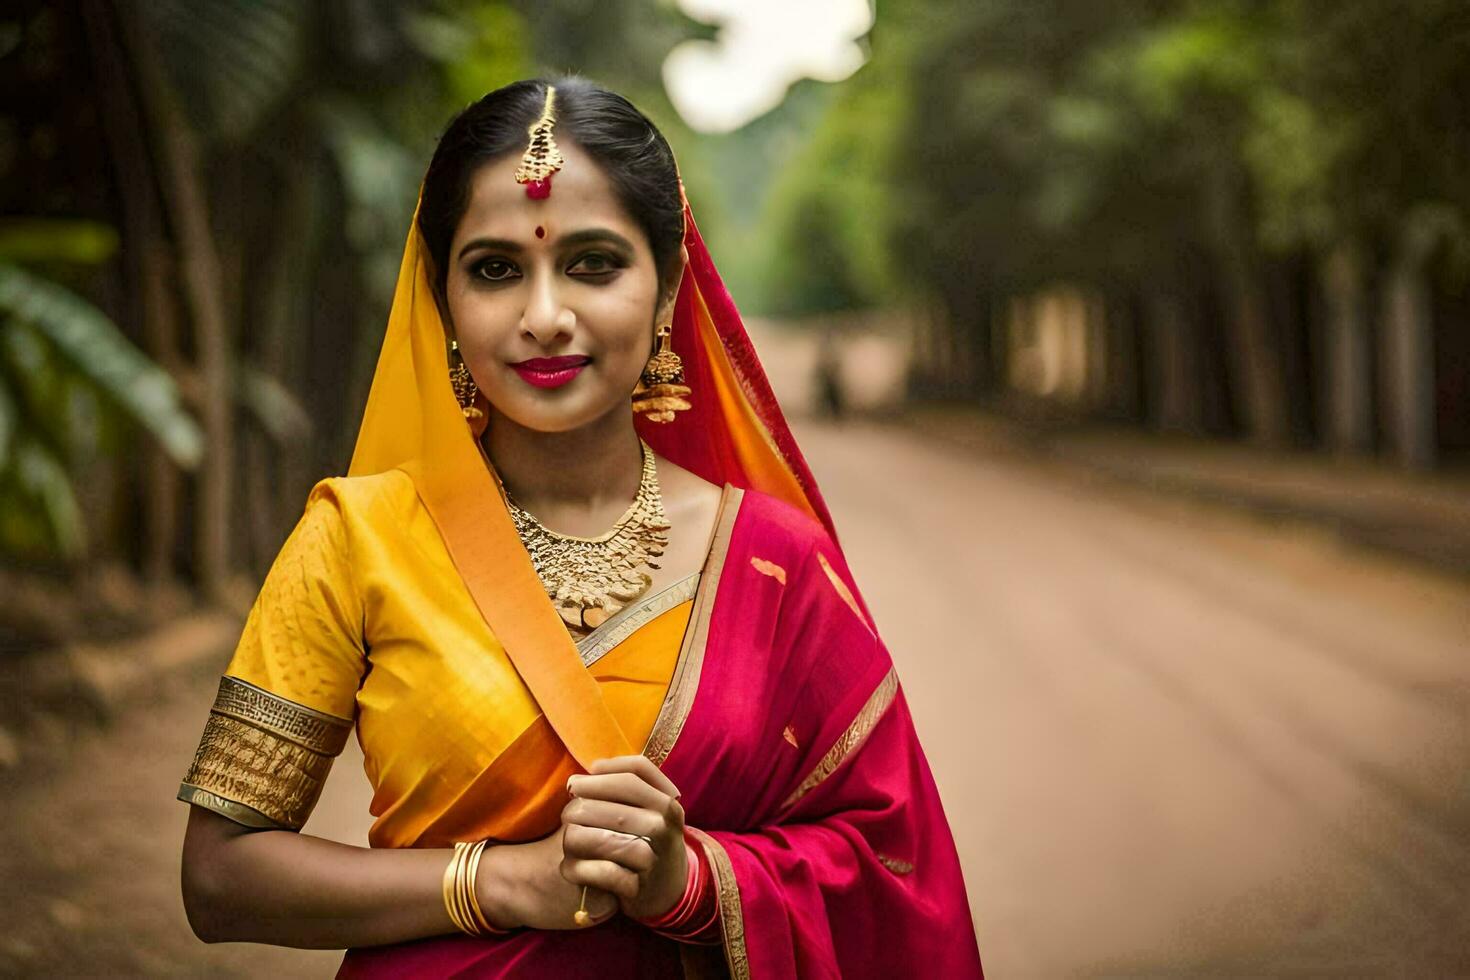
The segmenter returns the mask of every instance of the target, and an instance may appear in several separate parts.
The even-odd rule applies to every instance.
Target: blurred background
[[[326,975],[338,955],[197,943],[177,897],[184,806],[172,800],[253,592],[318,478],[344,472],[376,358],[419,179],[447,119],[489,89],[537,73],[576,71],[628,95],[674,145],[696,215],[814,468],[903,679],[960,848],[982,952],[992,975],[1468,975],[1470,968],[1470,4],[1459,0],[418,0],[11,0],[0,8],[0,810],[0,974]],[[354,745],[339,763],[309,832],[362,842],[368,793]]]

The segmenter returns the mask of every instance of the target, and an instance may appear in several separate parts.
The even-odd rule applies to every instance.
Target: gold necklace
[[[514,525],[547,592],[568,628],[583,633],[595,628],[651,588],[652,577],[642,568],[659,569],[656,559],[666,550],[670,526],[663,507],[653,453],[640,439],[643,457],[641,480],[634,501],[612,529],[594,538],[554,533],[515,502],[506,489],[505,497]]]

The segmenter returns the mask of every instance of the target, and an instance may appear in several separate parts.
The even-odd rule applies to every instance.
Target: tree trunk
[[[978,327],[972,294],[951,291],[947,297],[946,310],[948,314],[940,323],[935,350],[938,359],[934,366],[938,388],[946,398],[961,396],[970,391],[970,375],[967,355],[970,333]]]
[[[199,491],[194,530],[196,570],[201,587],[211,598],[223,599],[231,570],[230,544],[232,529],[235,458],[233,361],[228,323],[223,297],[221,268],[210,226],[207,202],[194,137],[175,102],[174,95],[162,73],[157,53],[125,4],[117,9],[142,101],[147,127],[162,176],[162,197],[176,237],[184,296],[194,331],[205,451],[199,474]]]
[[[1334,247],[1323,263],[1321,271],[1327,317],[1324,331],[1326,382],[1322,403],[1325,409],[1321,427],[1331,451],[1340,455],[1365,453],[1372,445],[1372,388],[1369,323],[1362,257],[1358,249],[1349,243],[1343,242]]]
[[[1146,322],[1152,354],[1149,360],[1149,402],[1153,410],[1152,424],[1160,431],[1197,435],[1203,432],[1202,369],[1199,324],[1188,316],[1184,305],[1177,295],[1160,290],[1148,298]]]
[[[173,579],[182,497],[181,474],[162,450],[153,445],[146,456],[144,518],[146,531],[143,567],[145,577],[151,582],[160,584]],[[178,380],[180,364],[177,315],[171,263],[166,244],[159,237],[147,243],[141,289],[145,314],[145,335],[150,352]]]
[[[310,272],[318,238],[313,205],[314,175],[309,168],[295,168],[285,176],[285,194],[272,217],[275,233],[267,264],[261,276],[252,354],[256,368],[283,384],[294,395],[303,389],[303,380],[292,364],[293,343],[308,326],[299,308],[298,298],[310,295]],[[256,569],[264,571],[279,549],[285,535],[300,514],[313,471],[303,453],[273,451],[267,434],[258,430],[251,434],[254,444],[246,449],[247,459],[258,459],[260,463],[249,463],[246,478],[253,513],[251,551]]]
[[[980,293],[975,300],[974,318],[966,334],[966,389],[971,397],[983,400],[993,392],[996,373],[994,333],[992,322],[992,300],[988,294]]]
[[[1435,385],[1431,299],[1425,268],[1438,236],[1439,228],[1431,216],[1415,212],[1406,216],[1396,254],[1386,282],[1383,300],[1381,362],[1384,397],[1384,419],[1388,444],[1395,460],[1408,469],[1428,469],[1436,462]]]
[[[128,274],[140,287],[131,293],[140,344],[154,361],[178,378],[180,365],[176,318],[170,287],[170,260],[163,239],[161,210],[153,168],[143,135],[144,127],[111,11],[100,4],[79,5],[94,73],[108,155],[116,177],[122,214],[122,242]],[[180,501],[180,474],[168,457],[155,443],[145,445],[140,473],[141,525],[139,532],[139,561],[145,580],[159,585],[173,579]]]
[[[1118,420],[1139,423],[1144,421],[1145,397],[1140,387],[1146,375],[1141,355],[1142,333],[1138,314],[1139,302],[1128,294],[1117,293],[1110,296],[1106,304],[1107,379],[1108,383],[1106,410],[1109,416]]]
[[[915,342],[910,377],[910,393],[922,398],[933,398],[943,390],[942,375],[945,360],[943,353],[949,331],[948,322],[952,314],[947,306],[939,302],[933,302],[921,307],[915,317]]]
[[[1208,184],[1209,209],[1216,246],[1220,290],[1226,314],[1233,381],[1231,393],[1237,417],[1242,421],[1251,440],[1266,446],[1283,446],[1289,441],[1290,425],[1284,387],[1282,359],[1271,327],[1266,287],[1260,271],[1241,200],[1240,178],[1228,164],[1217,165]]]
[[[1103,416],[1111,414],[1110,396],[1113,390],[1113,381],[1111,374],[1108,311],[1105,297],[1100,293],[1089,290],[1084,293],[1085,355],[1084,384],[1084,403],[1088,414]]]

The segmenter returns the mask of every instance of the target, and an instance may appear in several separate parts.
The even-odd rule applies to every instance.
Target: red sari
[[[818,521],[767,494],[746,492],[728,534],[713,603],[695,609],[689,629],[700,631],[670,695],[693,697],[681,728],[645,749],[681,790],[688,826],[696,828],[717,876],[725,955],[709,947],[682,946],[620,916],[586,931],[527,931],[491,940],[456,937],[350,952],[340,977],[574,975],[594,964],[602,977],[668,977],[728,973],[738,977],[981,976],[980,961],[955,847],[891,659],[857,603],[843,557]]]

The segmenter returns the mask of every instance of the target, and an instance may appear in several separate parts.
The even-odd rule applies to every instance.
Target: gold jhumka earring
[[[478,388],[461,354],[457,341],[450,340],[450,352],[453,362],[449,370],[449,375],[456,399],[466,420],[476,420],[483,417],[483,412],[475,404],[478,393]]]
[[[632,396],[633,411],[645,415],[651,422],[666,423],[672,421],[677,412],[691,409],[692,405],[687,399],[692,390],[684,383],[684,373],[681,358],[669,347],[673,324],[665,324],[658,327],[657,337],[659,346],[647,363]]]

